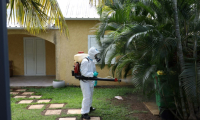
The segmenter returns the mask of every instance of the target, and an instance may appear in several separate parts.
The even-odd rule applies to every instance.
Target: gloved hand
[[[97,77],[98,76],[98,72],[95,71],[93,74],[94,77]]]
[[[94,86],[97,86],[97,80],[94,81]]]

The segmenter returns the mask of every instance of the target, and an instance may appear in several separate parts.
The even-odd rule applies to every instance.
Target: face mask
[[[96,53],[95,58],[98,63],[101,59],[100,58],[100,54],[97,54]]]

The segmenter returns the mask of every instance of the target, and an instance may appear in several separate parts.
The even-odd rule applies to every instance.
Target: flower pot
[[[60,88],[65,86],[65,81],[61,80],[54,80],[53,83],[53,87],[56,88]]]

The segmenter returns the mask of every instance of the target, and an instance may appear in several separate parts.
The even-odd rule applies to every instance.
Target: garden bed
[[[140,120],[160,120],[162,119],[158,116],[155,116],[152,114],[151,113],[146,107],[143,103],[143,101],[141,97],[139,97],[141,96],[135,93],[131,94],[128,94],[124,96],[122,96],[123,98],[123,100],[111,99],[112,103],[113,104],[119,106],[124,106],[128,107],[129,111],[130,111],[128,115],[128,116],[133,117],[135,117],[139,119]]]

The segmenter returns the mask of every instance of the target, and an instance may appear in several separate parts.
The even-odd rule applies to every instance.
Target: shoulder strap
[[[86,57],[85,57],[88,61],[89,63],[89,59]]]

